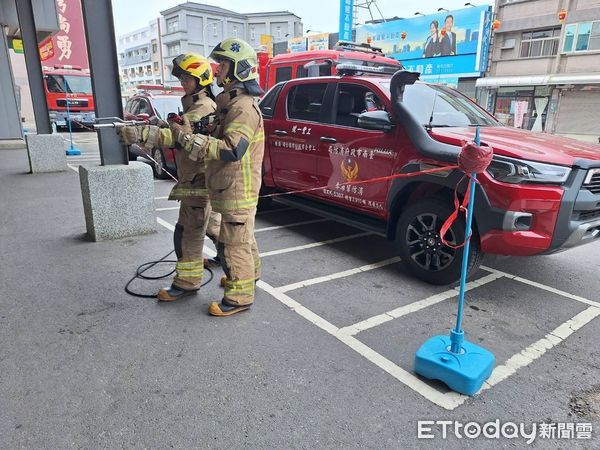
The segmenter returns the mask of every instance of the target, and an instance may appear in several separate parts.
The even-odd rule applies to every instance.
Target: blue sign
[[[340,0],[340,10],[339,33],[339,40],[352,41],[352,28],[353,20],[354,0]]]
[[[374,24],[367,24],[357,27],[356,42],[367,42],[367,38],[371,38],[371,44],[382,49],[387,56],[400,60],[404,66],[421,72],[423,80],[435,81],[435,77],[454,75],[462,77],[478,77],[486,70],[491,30],[491,6],[479,6],[407,19],[397,20]]]

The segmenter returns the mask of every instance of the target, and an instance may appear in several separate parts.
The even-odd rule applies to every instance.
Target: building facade
[[[496,19],[500,21],[500,26],[495,33],[488,75],[477,82],[479,100],[484,106],[505,124],[535,131],[560,134],[595,143],[600,142],[600,31],[600,0],[496,0]]]
[[[177,80],[170,75],[173,58],[179,54],[187,52],[193,52],[207,56],[219,42],[228,37],[238,37],[245,40],[258,50],[264,43],[261,38],[269,37],[273,41],[285,40],[289,37],[295,37],[302,36],[303,30],[301,19],[294,14],[286,11],[280,11],[260,13],[242,14],[219,7],[190,2],[188,2],[161,12],[161,26],[162,34],[164,83],[170,85],[177,85]]]
[[[162,50],[161,47],[160,18],[150,22],[148,26],[119,36],[117,40],[118,58],[122,90],[125,91],[131,89],[140,84],[163,84]]]

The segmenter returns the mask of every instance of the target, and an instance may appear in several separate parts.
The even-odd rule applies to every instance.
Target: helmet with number
[[[187,54],[182,54],[173,59],[173,65],[171,73],[175,77],[179,78],[184,74],[190,75],[198,80],[200,86],[203,87],[210,85],[213,80],[213,73],[210,63],[207,58],[193,53],[185,53]]]
[[[240,39],[234,38],[230,38],[222,41],[214,48],[210,55],[211,58],[216,61],[227,60],[231,61],[233,64],[230,72],[230,76],[241,82],[246,82],[258,79],[257,62],[257,56],[255,50],[246,42]],[[230,79],[229,81],[225,80],[226,84],[234,80]]]

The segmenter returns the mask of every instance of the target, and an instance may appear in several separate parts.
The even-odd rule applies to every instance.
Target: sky
[[[311,30],[325,33],[338,31],[340,0],[286,0],[285,2],[272,0],[203,0],[196,3],[215,5],[240,13],[261,12],[287,10],[302,18],[304,32]],[[126,33],[147,26],[150,21],[160,16],[160,12],[185,2],[185,0],[145,0],[141,1],[121,0],[112,0],[115,26],[117,35]],[[414,13],[418,11],[426,15],[434,13],[441,7],[451,10],[464,8],[465,0],[421,0],[416,7],[417,2],[405,0],[377,0],[375,4],[387,19],[396,16],[406,18],[414,17]],[[359,23],[370,20],[368,10],[360,8]],[[478,6],[493,3],[490,1],[474,0],[470,2]],[[382,18],[372,5],[372,12],[375,19]],[[366,0],[355,0],[363,4]]]

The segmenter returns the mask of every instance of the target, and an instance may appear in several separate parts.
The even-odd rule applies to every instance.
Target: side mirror
[[[389,114],[385,111],[379,110],[377,111],[371,111],[360,114],[358,118],[357,125],[362,128],[373,130],[377,130],[387,132],[391,131],[394,127],[394,124],[391,122]]]

